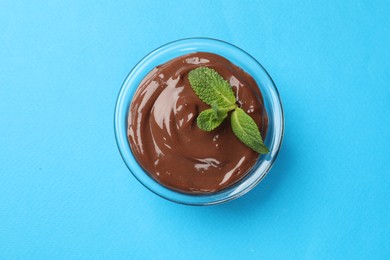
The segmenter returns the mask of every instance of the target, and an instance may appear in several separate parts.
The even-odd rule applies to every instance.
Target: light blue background
[[[0,258],[37,258],[41,259],[76,258],[207,258],[298,259],[384,259],[390,257],[390,147],[390,5],[388,1],[258,1],[160,1],[30,1],[2,0],[0,7]],[[272,76],[281,94],[285,109],[286,127],[284,142],[274,168],[260,185],[243,197],[227,204],[209,207],[188,207],[166,201],[149,192],[129,173],[118,152],[114,138],[113,115],[117,93],[128,72],[149,51],[169,41],[191,36],[202,36],[222,39],[243,48],[261,62]]]

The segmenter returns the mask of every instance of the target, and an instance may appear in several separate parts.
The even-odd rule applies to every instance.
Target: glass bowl
[[[273,81],[263,66],[250,55],[241,49],[233,45],[223,41],[206,38],[189,38],[168,43],[151,52],[140,61],[130,72],[124,82],[120,90],[115,107],[114,124],[117,146],[124,161],[130,171],[138,181],[151,191],[160,196],[168,200],[179,203],[189,205],[211,205],[230,201],[243,195],[253,188],[264,178],[271,168],[278,154],[282,142],[284,130],[284,117],[282,105],[279,94]],[[255,79],[263,96],[265,107],[269,118],[269,122],[267,134],[264,142],[271,152],[265,155],[261,155],[252,169],[246,176],[234,185],[215,193],[205,194],[190,194],[178,192],[165,187],[153,179],[137,162],[131,150],[127,137],[127,120],[129,107],[135,92],[143,78],[155,67],[177,57],[194,52],[208,52],[217,54],[222,56],[229,60],[234,64],[240,67]]]

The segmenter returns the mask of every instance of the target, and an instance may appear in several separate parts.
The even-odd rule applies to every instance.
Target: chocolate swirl
[[[259,155],[239,141],[232,131],[230,125],[230,115],[215,131],[207,132],[198,129],[196,122],[196,118],[200,112],[210,107],[198,98],[190,86],[187,75],[189,71],[200,66],[206,66],[214,69],[224,78],[229,81],[237,97],[237,104],[253,118],[259,127],[264,139],[267,130],[268,118],[263,103],[262,96],[254,79],[240,68],[218,55],[210,53],[199,52],[178,57],[153,69],[141,82],[133,98],[128,115],[128,138],[132,151],[140,165],[157,181],[168,188],[185,193],[207,193],[219,191],[234,184],[245,176],[254,165]]]

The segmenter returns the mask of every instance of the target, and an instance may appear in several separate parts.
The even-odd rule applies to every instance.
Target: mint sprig
[[[189,72],[188,77],[191,86],[197,95],[202,101],[211,106],[212,107],[201,112],[197,118],[197,124],[199,128],[205,131],[211,131],[218,127],[224,120],[227,116],[229,112],[233,110],[231,117],[231,125],[233,133],[238,137],[240,141],[255,151],[261,154],[265,154],[269,152],[269,150],[264,144],[259,130],[254,120],[242,109],[237,106],[235,95],[228,81],[227,81],[213,69],[206,67],[199,67]]]

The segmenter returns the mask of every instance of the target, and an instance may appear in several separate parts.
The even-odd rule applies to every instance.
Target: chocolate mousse
[[[261,136],[265,139],[268,123],[268,119],[260,91],[254,79],[244,71],[226,59],[216,54],[201,52],[197,52],[178,57],[154,68],[141,82],[133,98],[128,115],[128,138],[131,149],[137,161],[147,173],[159,183],[169,188],[180,192],[201,194],[216,192],[233,185],[246,176],[257,161],[259,154],[254,151],[240,141],[232,131],[229,120],[226,120],[214,130],[210,132],[203,131],[197,126],[196,119],[200,112],[211,107],[201,101],[192,89],[188,79],[188,73],[199,66],[210,67],[216,71],[229,82],[236,96],[237,104],[254,119],[261,132]]]

